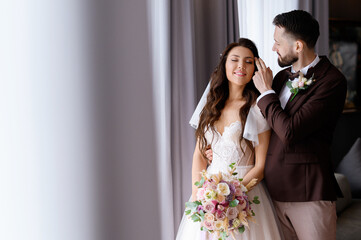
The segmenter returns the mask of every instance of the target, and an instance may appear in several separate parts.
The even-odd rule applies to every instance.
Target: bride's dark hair
[[[200,149],[203,155],[207,146],[207,142],[205,137],[205,133],[209,128],[215,132],[214,123],[221,117],[221,111],[225,106],[226,101],[229,96],[229,89],[225,66],[229,52],[235,47],[241,46],[249,49],[253,53],[254,57],[259,57],[257,48],[251,40],[244,38],[240,38],[238,42],[229,44],[224,50],[217,66],[211,76],[210,81],[210,90],[207,96],[207,101],[200,115],[198,127],[195,134],[197,139],[200,140]],[[239,141],[242,151],[243,151],[241,143],[243,139],[253,152],[253,144],[248,140],[243,138],[243,133],[246,120],[248,114],[251,106],[254,104],[259,94],[252,80],[245,86],[243,93],[246,102],[239,110],[239,114],[242,126],[242,130]],[[255,65],[255,71],[258,69]]]

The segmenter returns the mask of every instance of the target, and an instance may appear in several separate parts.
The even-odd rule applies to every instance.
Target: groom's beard
[[[298,56],[296,55],[286,55],[283,59],[279,54],[278,63],[280,67],[283,67],[289,66],[291,65],[297,61],[298,61]]]

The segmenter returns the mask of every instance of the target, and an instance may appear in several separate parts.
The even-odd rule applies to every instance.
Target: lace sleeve
[[[256,105],[255,105],[250,108],[250,110],[246,120],[245,127],[243,135],[244,138],[249,140],[252,141],[254,146],[256,146],[259,144],[258,135],[259,134],[266,131],[270,129],[270,128],[267,122],[262,115],[258,106]]]

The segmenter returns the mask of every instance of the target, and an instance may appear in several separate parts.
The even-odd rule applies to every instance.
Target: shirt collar
[[[315,59],[308,65],[300,70],[300,72],[304,74],[305,75],[306,75],[308,70],[310,67],[314,67],[320,60],[319,56],[317,55],[316,55]],[[294,73],[295,73],[295,69],[294,71],[293,67],[292,65],[291,72]]]

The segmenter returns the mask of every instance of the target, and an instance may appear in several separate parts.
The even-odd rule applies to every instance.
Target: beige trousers
[[[336,203],[331,201],[322,201],[300,202],[283,202],[273,201],[277,214],[279,218],[284,235],[286,240],[336,240],[336,222],[337,218],[336,211]]]

